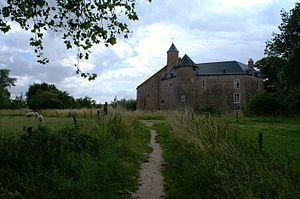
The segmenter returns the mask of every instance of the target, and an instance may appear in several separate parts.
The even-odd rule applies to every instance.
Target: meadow
[[[129,198],[133,192],[137,189],[138,183],[138,173],[140,162],[146,159],[146,155],[150,149],[147,144],[150,138],[149,132],[139,121],[139,115],[120,111],[111,112],[107,115],[102,114],[98,116],[94,115],[85,116],[82,110],[76,110],[76,125],[72,117],[68,117],[69,111],[44,110],[45,122],[42,124],[33,119],[26,120],[19,115],[19,111],[10,111],[2,110],[0,120],[0,198],[118,198]],[[29,127],[34,127],[30,135],[26,130]]]
[[[150,137],[149,130],[142,125],[141,120],[156,120],[154,127],[158,132],[158,142],[162,145],[165,161],[163,172],[165,179],[165,186],[166,198],[296,198],[300,196],[300,123],[298,118],[239,117],[237,121],[235,116],[188,115],[178,112],[130,112],[122,110],[110,110],[108,116],[95,109],[61,110],[41,110],[46,122],[42,124],[33,119],[27,120],[22,117],[28,110],[0,110],[0,198],[11,197],[31,197],[59,198],[63,197],[76,198],[130,198],[132,193],[138,188],[138,172],[141,162],[147,160],[147,155],[151,150],[148,145]],[[263,132],[263,150],[258,150],[258,132]],[[33,127],[32,135],[26,132],[27,127]],[[76,118],[76,125],[73,119],[73,114]]]

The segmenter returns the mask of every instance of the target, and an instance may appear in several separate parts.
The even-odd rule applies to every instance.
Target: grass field
[[[0,197],[35,197],[44,196],[53,198],[68,197],[91,197],[100,196],[104,198],[130,198],[130,193],[137,189],[138,172],[141,161],[145,160],[146,156],[150,149],[147,144],[150,138],[148,130],[138,120],[155,120],[159,121],[154,127],[158,132],[158,141],[163,147],[165,163],[163,173],[165,177],[166,198],[299,198],[300,182],[300,125],[299,118],[255,118],[239,117],[238,123],[235,116],[204,116],[194,115],[185,119],[181,113],[175,112],[168,113],[164,112],[151,113],[144,112],[110,111],[109,115],[97,114],[97,110],[83,109],[81,110],[41,110],[46,120],[42,125],[34,119],[26,121],[22,116],[29,110],[0,110]],[[259,152],[257,139],[259,131],[264,133],[263,151]],[[34,128],[34,136],[30,137],[23,129],[30,126]],[[77,125],[73,121],[72,115],[76,115]]]
[[[138,116],[133,114],[125,113],[121,111],[99,117],[89,118],[83,116],[77,118],[77,125],[74,124],[72,117],[45,117],[45,121],[42,125],[34,119],[26,121],[23,117],[7,114],[0,116],[0,198],[95,198],[99,197],[104,198],[130,198],[132,192],[134,192],[138,185],[138,173],[140,162],[145,160],[146,156],[150,149],[147,144],[151,138],[149,132],[138,120]],[[27,134],[22,128],[33,127],[32,135]]]
[[[183,122],[180,116],[174,117],[155,125],[156,130],[159,132],[159,141],[162,145],[164,152],[164,156],[166,163],[164,169],[164,173],[166,185],[166,198],[299,198],[300,182],[299,151],[300,141],[300,129],[298,118],[283,119],[276,121],[272,118],[252,118],[240,117],[237,124],[235,117],[208,118],[203,118],[196,116]],[[264,149],[259,153],[257,140],[258,132],[264,132]],[[211,140],[218,140],[220,144],[216,144]],[[215,132],[225,132],[225,134],[219,134]]]

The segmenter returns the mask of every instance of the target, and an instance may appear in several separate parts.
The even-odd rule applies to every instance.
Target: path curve
[[[140,172],[139,174],[140,178],[139,180],[140,184],[139,188],[136,193],[133,194],[133,198],[140,199],[158,199],[163,197],[164,195],[163,184],[163,178],[161,170],[162,170],[163,157],[163,153],[161,148],[159,144],[158,144],[156,140],[157,132],[153,130],[150,130],[151,136],[150,145],[153,149],[149,157],[149,161],[147,162],[143,162],[141,166]],[[150,121],[144,121],[144,123],[147,127],[151,127],[154,123]]]

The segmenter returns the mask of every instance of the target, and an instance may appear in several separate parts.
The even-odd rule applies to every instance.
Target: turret
[[[167,71],[170,71],[171,69],[174,65],[178,65],[179,63],[179,52],[175,46],[173,42],[172,44],[167,52]]]

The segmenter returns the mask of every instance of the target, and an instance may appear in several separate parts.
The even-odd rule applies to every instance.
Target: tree
[[[270,94],[264,91],[256,94],[255,94],[247,104],[246,107],[246,114],[253,115],[270,115],[278,113],[281,109],[280,105],[277,99],[276,99]]]
[[[281,12],[282,22],[279,27],[280,33],[273,33],[273,38],[267,42],[265,53],[269,56],[273,56],[282,58],[286,60],[286,63],[282,69],[282,73],[283,71],[285,80],[287,80],[289,84],[299,84],[300,82],[299,78],[300,74],[300,15],[300,3],[296,3],[294,8],[289,12],[283,11]]]
[[[76,107],[79,108],[89,108],[96,107],[96,104],[95,99],[94,101],[91,97],[85,96],[84,98],[80,98],[76,99]]]
[[[44,64],[48,63],[49,59],[44,56],[43,52],[44,46],[43,47],[44,32],[48,30],[60,33],[64,43],[67,48],[77,47],[78,52],[77,56],[78,60],[89,59],[89,54],[93,44],[104,43],[106,46],[113,45],[117,42],[117,36],[121,34],[124,38],[128,38],[130,31],[127,22],[138,20],[137,14],[135,10],[136,0],[67,0],[37,0],[33,1],[27,0],[4,0],[4,4],[0,4],[0,30],[5,33],[11,31],[10,21],[18,23],[22,29],[34,33],[30,40],[30,45],[33,46],[39,63]],[[82,77],[88,77],[90,80],[95,78],[97,74],[82,73],[79,68],[78,64],[76,64],[77,69],[77,73],[80,73]],[[150,2],[151,0],[146,0]]]
[[[285,59],[279,57],[271,56],[267,56],[269,57],[265,57],[255,63],[255,67],[256,67],[259,69],[260,73],[264,79],[263,84],[264,82],[264,89],[272,93],[274,93],[276,90],[276,83],[277,83],[279,78],[279,74],[283,67],[286,63]]]
[[[10,100],[9,108],[12,109],[17,109],[26,108],[27,106],[26,107],[26,102],[23,98],[22,93],[20,96],[16,96],[15,99]]]
[[[136,100],[132,99],[128,99],[126,100],[125,98],[118,100],[116,96],[112,102],[111,100],[111,106],[114,108],[122,108],[132,111],[136,110]]]
[[[17,78],[10,78],[9,75],[10,70],[6,69],[0,69],[0,108],[7,108],[9,106],[10,92],[8,90],[10,87],[15,85],[16,79]]]
[[[282,10],[281,13],[282,22],[279,27],[280,33],[273,33],[273,38],[266,43],[265,53],[269,57],[264,58],[257,63],[257,67],[261,69],[261,72],[266,81],[266,90],[272,92],[272,96],[276,98],[281,104],[287,113],[295,113],[300,112],[300,39],[300,3],[296,3],[294,8],[288,12]]]
[[[74,98],[67,93],[68,92],[58,90],[55,86],[56,85],[50,85],[46,83],[41,83],[43,84],[34,84],[30,85],[27,93],[26,94],[26,100],[28,107],[35,110],[39,109],[56,108],[73,108],[75,103],[75,102]]]

